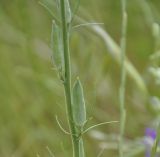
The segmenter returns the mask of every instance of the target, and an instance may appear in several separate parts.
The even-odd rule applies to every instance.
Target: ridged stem
[[[65,2],[64,0],[60,0],[61,16],[62,27],[63,45],[64,56],[65,70],[65,77],[64,84],[65,92],[67,107],[67,113],[70,129],[72,142],[73,148],[73,157],[79,157],[79,142],[78,135],[76,133],[76,128],[73,121],[72,101],[71,86],[71,73],[70,60],[69,43],[69,32],[68,25],[66,19]]]

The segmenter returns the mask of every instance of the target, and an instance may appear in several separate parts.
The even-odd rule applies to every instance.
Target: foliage
[[[6,157],[11,156],[17,157],[44,156],[50,156],[49,150],[53,153],[55,157],[68,156],[72,153],[69,136],[66,136],[60,129],[56,122],[55,115],[57,115],[64,129],[68,130],[67,122],[65,113],[63,89],[57,75],[55,68],[52,63],[50,44],[50,38],[52,22],[52,16],[35,0],[17,0],[13,1],[5,0],[0,0],[0,57],[0,116],[0,156]],[[141,142],[144,137],[145,128],[149,126],[155,128],[156,121],[159,121],[159,100],[160,96],[158,78],[159,74],[154,72],[159,68],[159,39],[152,34],[153,22],[159,24],[160,17],[159,13],[160,1],[142,0],[128,1],[127,9],[128,14],[127,51],[127,56],[130,62],[138,72],[148,92],[147,94],[137,86],[138,85],[131,75],[127,75],[126,92],[126,97],[125,101],[127,113],[126,126],[124,138],[124,152],[126,156],[144,156],[144,146]],[[72,36],[70,45],[72,62],[71,66],[73,74],[72,79],[73,81],[79,74],[83,85],[87,109],[87,118],[92,119],[87,122],[86,127],[102,122],[119,119],[119,109],[118,92],[120,81],[120,67],[118,62],[106,46],[102,37],[98,35],[89,27],[78,27],[72,30]],[[104,23],[104,25],[98,25],[114,39],[114,42],[120,45],[121,29],[121,6],[120,1],[106,0],[97,1],[95,0],[81,0],[80,4],[80,8],[77,13],[83,19],[88,22]],[[115,124],[101,126],[84,134],[85,138],[84,144],[87,151],[87,156],[110,156],[117,157],[118,153],[117,148],[117,140],[119,132],[119,125]],[[53,1],[47,0],[53,10],[56,9]],[[74,20],[75,25],[82,23]],[[71,1],[71,6],[75,6],[74,1]]]

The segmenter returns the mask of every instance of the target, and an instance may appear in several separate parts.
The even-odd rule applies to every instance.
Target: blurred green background
[[[70,137],[61,131],[55,119],[56,114],[64,128],[68,131],[65,108],[64,94],[63,87],[57,76],[55,68],[52,63],[50,45],[50,39],[52,16],[35,0],[1,0],[0,3],[0,157],[29,157],[34,156],[47,157],[51,156],[47,148],[49,148],[55,155],[55,157],[71,157],[72,151]],[[151,67],[159,67],[159,60],[150,58],[158,50],[158,46],[155,46],[155,40],[152,34],[152,26],[154,22],[160,22],[160,0],[130,0],[127,7],[128,13],[127,57],[137,70],[147,91],[141,90],[134,79],[134,73],[127,77],[126,97],[127,117],[125,136],[126,140],[126,145],[129,143],[136,147],[134,144],[137,139],[143,139],[145,128],[149,126],[154,119],[158,117],[159,111],[154,109],[150,102],[150,98],[154,96],[158,99],[160,97],[159,84],[156,84],[155,77],[147,70]],[[119,120],[119,106],[118,93],[120,82],[120,67],[115,58],[117,56],[111,56],[102,38],[88,27],[83,27],[73,30],[71,40],[71,56],[73,77],[73,82],[78,74],[83,84],[87,107],[87,112],[88,118],[92,117],[87,126],[110,120]],[[99,26],[109,33],[116,43],[120,44],[121,28],[121,9],[120,0],[81,0],[80,4],[80,8],[77,14],[88,22],[101,22],[105,24]],[[85,135],[86,157],[96,157],[103,148],[105,149],[102,155],[104,157],[112,155],[118,157],[116,141],[118,134],[119,124],[111,124],[97,128]],[[138,152],[135,156],[143,156],[143,151],[139,154]],[[130,153],[131,149],[127,148],[125,153]],[[75,1],[72,0],[70,4],[75,5]],[[52,4],[54,0],[46,1]],[[75,25],[80,23],[75,20]]]

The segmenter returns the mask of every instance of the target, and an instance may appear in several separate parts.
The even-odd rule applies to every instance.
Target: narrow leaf
[[[53,53],[53,58],[55,65],[57,69],[60,74],[64,74],[64,58],[63,49],[62,40],[60,27],[54,22],[56,21],[53,21],[52,26],[51,41],[51,46]]]
[[[65,4],[66,18],[67,24],[69,24],[71,22],[72,18],[72,16],[70,6],[69,0],[65,0]]]
[[[74,85],[72,93],[72,98],[73,102],[72,100],[73,117],[74,121],[77,126],[83,127],[84,123],[85,125],[86,119],[86,112],[85,103],[83,91],[83,88],[79,79],[78,77]]]

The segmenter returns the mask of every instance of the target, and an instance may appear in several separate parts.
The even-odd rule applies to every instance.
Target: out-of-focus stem
[[[121,44],[121,81],[119,94],[120,110],[120,131],[119,148],[119,157],[123,157],[123,145],[124,141],[123,139],[125,127],[126,116],[125,101],[125,92],[126,76],[125,60],[126,52],[126,40],[127,24],[127,19],[126,4],[126,0],[121,0],[122,8],[122,27]]]

